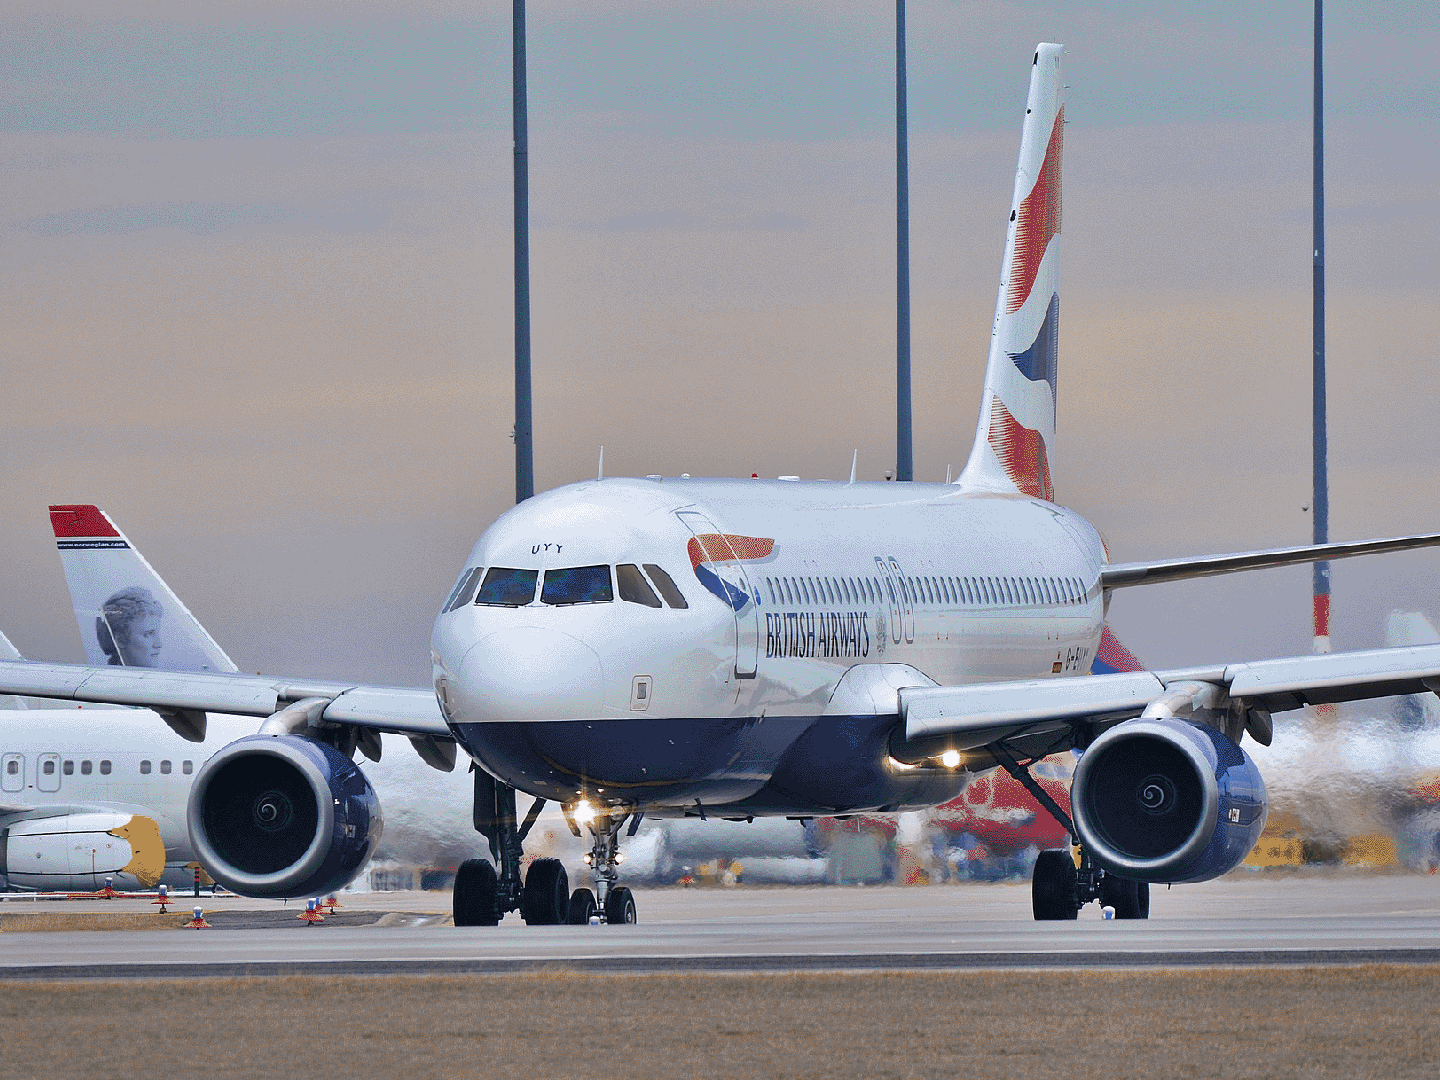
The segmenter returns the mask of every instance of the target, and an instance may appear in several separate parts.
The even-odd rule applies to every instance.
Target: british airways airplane
[[[622,832],[633,834],[642,816],[796,817],[926,808],[956,797],[972,777],[1003,767],[1064,824],[1076,849],[1042,852],[1031,886],[1036,919],[1069,919],[1096,898],[1130,919],[1148,914],[1148,883],[1205,881],[1238,865],[1262,833],[1267,809],[1263,782],[1241,739],[1269,743],[1275,710],[1440,688],[1440,645],[1187,668],[1089,675],[1114,590],[1158,582],[1440,544],[1438,534],[1143,563],[1112,563],[1094,526],[1056,503],[1051,471],[1057,380],[1063,114],[1059,45],[1041,44],[1035,52],[976,439],[966,467],[954,484],[605,478],[532,497],[501,516],[479,539],[437,616],[431,641],[434,687],[409,689],[228,673],[158,671],[119,647],[105,666],[0,662],[0,692],[143,705],[197,724],[208,710],[264,717],[258,733],[230,743],[197,771],[188,806],[189,831],[202,863],[226,888],[257,896],[313,896],[355,875],[376,841],[379,804],[351,757],[380,731],[407,734],[424,759],[445,769],[460,748],[476,763],[474,820],[493,856],[462,864],[453,897],[457,925],[493,924],[515,909],[530,923],[635,921],[635,898],[618,882]],[[557,860],[536,860],[521,880],[521,843],[547,801],[558,802],[575,834],[588,833],[593,887],[573,890]],[[1081,750],[1067,814],[1029,774],[1030,763],[1067,748]],[[516,792],[535,799],[522,819]]]

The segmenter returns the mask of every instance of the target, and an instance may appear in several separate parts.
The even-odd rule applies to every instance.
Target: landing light
[[[573,813],[574,819],[580,824],[589,824],[596,818],[596,810],[587,800],[581,799],[576,804]]]
[[[960,765],[961,759],[960,753],[954,749],[948,749],[940,757],[941,764],[948,769],[955,769]]]

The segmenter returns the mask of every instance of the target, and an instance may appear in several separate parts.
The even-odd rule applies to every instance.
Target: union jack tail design
[[[1064,117],[1060,73],[1061,45],[1041,43],[1035,53],[987,367],[982,409],[969,461],[955,483],[973,490],[1020,493],[1048,501],[1055,499],[1050,462],[1054,444],[1057,383],[1061,209],[1061,165]]]

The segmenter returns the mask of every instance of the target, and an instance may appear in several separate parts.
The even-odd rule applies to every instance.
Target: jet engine
[[[99,889],[108,877],[120,889],[153,887],[160,880],[166,865],[166,851],[156,820],[124,812],[96,811],[18,820],[0,833],[0,871],[9,887],[45,890]]]
[[[1102,734],[1084,753],[1076,767],[1072,787],[1072,813],[1077,832],[1097,863],[1121,876],[1142,881],[1179,883],[1205,881],[1227,872],[1242,861],[1261,837],[1267,812],[1265,786],[1256,765],[1237,744],[1213,728],[1188,720],[1143,718],[1122,723]]]
[[[367,862],[379,840],[383,824],[379,802],[367,778],[350,759],[328,744],[296,735],[261,735],[237,739],[211,758],[197,773],[189,799],[186,818],[192,843],[201,862],[218,883],[239,894],[255,897],[284,898],[323,895],[349,884]]]

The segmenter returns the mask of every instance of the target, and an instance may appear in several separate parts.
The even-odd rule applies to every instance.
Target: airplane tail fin
[[[0,631],[0,660],[23,660],[23,657],[4,633]],[[28,700],[24,697],[9,695],[0,696],[0,709],[23,710],[30,708]]]
[[[1091,674],[1113,674],[1119,672],[1132,672],[1145,670],[1142,662],[1115,636],[1107,623],[1103,626],[1101,640],[1092,661]]]
[[[51,505],[49,512],[89,664],[164,668],[176,671],[236,672],[234,663],[102,510],[92,505]]]
[[[1055,438],[1061,215],[1061,157],[1064,121],[1060,64],[1063,45],[1041,43],[1035,52],[985,379],[984,395],[976,436],[968,462],[955,483],[971,490],[1019,493],[1051,501],[1055,498],[1049,459]]]

